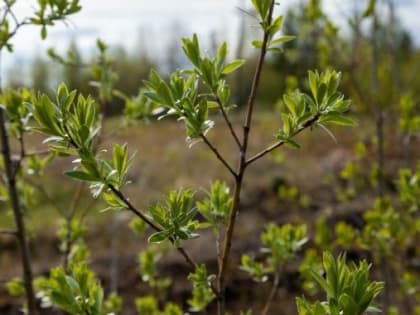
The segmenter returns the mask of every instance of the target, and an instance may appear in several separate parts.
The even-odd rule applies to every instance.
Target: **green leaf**
[[[301,147],[299,143],[295,142],[294,140],[288,139],[286,143],[286,145],[287,145],[293,148],[298,149]]]
[[[88,173],[81,171],[69,171],[64,174],[72,178],[82,181],[97,182],[98,180],[98,178]]]
[[[325,123],[329,123],[342,126],[355,126],[356,124],[356,122],[352,119],[344,116],[340,114],[330,113],[323,115],[319,120],[319,122]]]
[[[226,74],[225,75],[235,71],[236,70],[242,66],[245,62],[245,60],[235,60],[224,67],[222,71],[222,74]]]
[[[271,45],[277,45],[286,43],[291,41],[295,39],[297,37],[295,36],[287,36],[285,35],[271,41],[270,44]]]
[[[166,231],[160,231],[162,232],[157,232],[152,234],[148,239],[148,242],[151,243],[160,243],[164,241],[168,238],[168,232]]]
[[[46,39],[47,35],[47,29],[45,25],[43,25],[41,29],[41,37],[43,40]]]
[[[254,40],[253,42],[252,40],[252,45],[256,48],[262,48],[263,44],[263,42],[258,40]]]

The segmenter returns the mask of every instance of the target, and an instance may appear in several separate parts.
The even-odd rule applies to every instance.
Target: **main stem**
[[[377,197],[382,199],[384,195],[385,156],[384,151],[384,113],[382,108],[378,100],[374,98],[375,114],[375,121],[377,144],[377,153],[376,153],[378,172]],[[379,59],[378,52],[379,54],[378,39],[378,18],[376,12],[373,17],[372,34],[372,88],[375,98],[378,91],[378,65]]]
[[[16,167],[12,160],[11,153],[7,131],[5,125],[5,121],[4,108],[0,107],[0,134],[2,145],[2,151],[8,186],[10,200],[12,207],[16,228],[16,235],[18,240],[21,253],[21,260],[23,272],[23,283],[25,290],[27,305],[27,315],[33,315],[37,314],[36,301],[33,286],[33,275],[31,263],[30,253],[26,230],[23,215],[23,211],[20,204],[16,183]]]
[[[217,299],[218,309],[218,315],[225,315],[225,309],[226,298],[225,293],[225,278],[228,265],[233,236],[235,228],[236,219],[240,204],[240,199],[243,180],[247,166],[246,159],[253,112],[263,66],[266,54],[269,37],[269,33],[265,29],[264,33],[263,42],[257,64],[254,76],[250,94],[248,101],[248,108],[243,129],[243,137],[238,166],[235,177],[235,182],[232,207],[224,241],[223,251],[217,279],[218,279],[218,295]],[[267,21],[267,25],[271,25],[273,12],[275,3],[275,0],[272,0]]]

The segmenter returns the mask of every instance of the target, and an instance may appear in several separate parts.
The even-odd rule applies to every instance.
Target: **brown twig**
[[[223,251],[217,279],[218,279],[218,293],[219,293],[217,301],[218,307],[218,315],[225,315],[225,278],[228,265],[233,235],[235,228],[236,219],[239,208],[241,191],[243,179],[247,164],[246,163],[246,157],[253,113],[255,104],[256,97],[267,49],[269,37],[269,32],[265,29],[259,57],[256,68],[250,93],[248,101],[248,108],[243,129],[243,141],[240,147],[240,152],[239,163],[235,178],[235,184],[233,198],[232,207],[224,240]],[[270,5],[269,14],[267,20],[268,25],[271,25],[275,1],[276,0],[272,0]]]
[[[16,169],[20,167],[20,165],[15,165],[12,160],[8,134],[6,129],[5,112],[3,107],[0,107],[0,129],[2,146],[2,150],[8,186],[10,200],[12,207],[16,228],[16,233],[20,248],[23,273],[23,282],[25,289],[28,315],[33,315],[37,314],[36,300],[33,285],[33,275],[29,247],[25,225],[23,211],[19,199],[16,183]]]
[[[229,164],[226,160],[220,153],[216,147],[212,144],[204,134],[202,134],[201,137],[206,144],[208,146],[218,159],[228,170],[232,175],[232,176],[236,178],[237,176],[237,174]]]
[[[122,192],[112,185],[108,183],[108,188],[122,201],[123,201],[127,208],[147,224],[153,229],[157,232],[161,232],[163,230],[147,217],[143,212],[139,210],[126,198]],[[187,252],[186,252],[184,248],[180,247],[177,247],[178,252],[182,255],[188,264],[194,269],[198,266],[197,265]],[[170,238],[170,242],[174,243],[174,239]]]
[[[266,302],[263,309],[261,313],[261,315],[267,315],[269,310],[276,295],[279,287],[280,279],[280,272],[277,272],[274,277],[273,284],[273,285],[270,292]]]
[[[239,148],[240,150],[242,147],[242,146],[238,136],[234,129],[232,124],[229,118],[219,97],[216,96],[216,102],[217,102],[222,113],[224,119],[229,129],[231,134]]]
[[[284,141],[278,141],[250,158],[245,162],[247,166],[268,154],[269,153],[282,146],[287,143]],[[292,137],[297,135],[303,131],[304,130],[312,126],[319,118],[319,114],[318,114],[313,117],[313,118],[309,120],[298,129],[292,136]]]

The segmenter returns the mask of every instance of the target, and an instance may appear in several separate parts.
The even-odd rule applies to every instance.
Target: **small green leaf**
[[[160,231],[162,232],[157,232],[152,234],[148,239],[148,242],[151,243],[160,243],[164,241],[168,238],[168,234],[167,231]]]
[[[47,35],[47,29],[45,25],[43,25],[41,29],[41,37],[43,40],[46,39]]]
[[[87,173],[82,171],[67,171],[69,172],[65,172],[65,175],[78,180],[83,181],[97,182],[98,180],[98,178]]]
[[[252,40],[252,45],[256,48],[262,48],[263,44],[263,42],[258,40],[254,40],[253,42]]]
[[[236,70],[242,66],[245,62],[245,60],[235,60],[227,65],[223,68],[222,73],[225,74],[225,75],[235,71]]]
[[[320,119],[319,121],[323,123],[329,123],[338,125],[343,126],[355,126],[356,124],[356,122],[352,119],[344,116],[340,114],[330,113],[329,114],[323,115]]]
[[[277,45],[286,43],[291,41],[295,39],[297,37],[293,36],[282,36],[276,39],[272,40],[270,44],[273,45]]]

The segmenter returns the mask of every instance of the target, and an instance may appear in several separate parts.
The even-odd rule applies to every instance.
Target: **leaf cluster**
[[[373,301],[379,294],[383,288],[383,283],[369,280],[369,273],[370,267],[366,261],[363,261],[358,264],[351,263],[351,264],[346,263],[346,256],[341,254],[338,258],[334,258],[331,253],[325,252],[323,258],[323,264],[325,271],[325,278],[316,272],[312,272],[312,276],[316,282],[320,285],[326,295],[326,301],[322,302],[310,303],[304,299],[300,298],[297,299],[298,315],[336,315],[340,314],[353,315],[361,315],[367,312],[378,312],[379,310],[372,306]]]
[[[181,247],[181,242],[187,240],[197,238],[198,234],[194,233],[197,223],[194,219],[197,213],[197,209],[194,205],[193,192],[186,190],[180,190],[178,191],[173,191],[169,193],[165,204],[158,204],[150,208],[149,212],[154,221],[158,223],[162,229],[161,231],[153,233],[149,238],[149,243],[160,243],[166,240],[170,240],[176,247]]]

